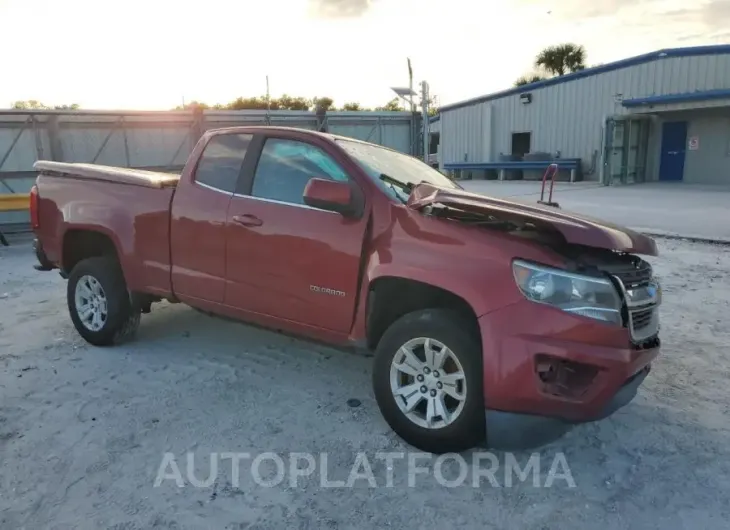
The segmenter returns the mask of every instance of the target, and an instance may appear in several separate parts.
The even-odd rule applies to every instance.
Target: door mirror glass
[[[353,200],[352,189],[348,183],[319,178],[314,177],[309,180],[303,192],[303,199],[305,204],[312,207],[339,213],[347,217],[355,215],[355,211]]]

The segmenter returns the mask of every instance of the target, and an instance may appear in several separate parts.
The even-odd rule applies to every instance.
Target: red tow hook
[[[552,202],[553,190],[555,179],[557,176],[559,169],[558,163],[553,163],[548,166],[545,172],[542,179],[542,184],[540,200],[537,203],[557,208],[561,208],[557,202]],[[549,194],[548,201],[544,201],[545,186],[548,176],[551,176]]]

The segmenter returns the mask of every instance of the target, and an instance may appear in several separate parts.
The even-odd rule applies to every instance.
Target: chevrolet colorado
[[[207,131],[199,140],[180,175],[94,165],[37,161],[38,176],[30,195],[38,270],[58,269],[67,282],[67,304],[75,329],[92,345],[107,346],[130,338],[153,303],[163,300],[333,344],[374,349],[373,385],[376,401],[388,425],[408,443],[431,452],[459,451],[485,442],[496,448],[529,448],[558,438],[574,424],[602,419],[632,400],[659,352],[658,311],[662,293],[649,264],[638,255],[657,255],[655,241],[631,230],[547,206],[530,205],[473,194],[416,159],[381,146],[313,131],[273,127],[240,127]]]

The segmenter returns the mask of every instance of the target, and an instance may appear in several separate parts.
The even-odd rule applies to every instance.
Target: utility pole
[[[426,164],[429,160],[430,135],[429,108],[429,84],[424,80],[421,84],[421,98],[423,129],[423,159]]]
[[[270,117],[270,96],[269,81],[269,77],[267,74],[266,79],[266,97],[267,107],[266,120],[266,124],[269,125],[271,124]]]
[[[415,114],[415,104],[413,98],[415,94],[413,87],[413,72],[410,58],[407,58],[407,62],[409,78],[409,98],[410,106],[409,110],[411,114],[411,154],[415,156],[417,152],[417,142],[416,138],[417,134],[417,128]]]

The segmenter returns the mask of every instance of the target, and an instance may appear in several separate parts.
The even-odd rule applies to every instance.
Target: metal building
[[[694,183],[730,184],[730,44],[661,50],[442,107],[438,120],[430,125],[431,132],[440,135],[437,161],[441,170],[470,170],[473,178],[494,178],[494,167],[500,162],[524,160],[578,159],[578,178],[600,181],[607,185],[649,181],[682,181]]]

